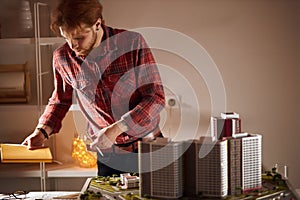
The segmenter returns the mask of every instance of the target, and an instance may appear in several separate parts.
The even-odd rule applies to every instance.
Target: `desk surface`
[[[215,198],[202,196],[194,197],[184,197],[178,198],[184,200],[203,199],[214,200],[212,199],[219,200],[221,199],[226,200],[233,200],[233,199],[237,200],[254,199],[265,200],[274,199],[291,200],[295,200],[300,199],[299,195],[300,189],[294,190],[290,185],[286,179],[285,182],[285,188],[282,184],[278,185],[277,181],[273,182],[272,180],[270,183],[268,179],[263,179],[263,188],[259,191],[254,191],[245,195],[241,195],[233,196],[228,195],[227,197],[221,198]],[[114,199],[120,200],[126,198],[126,194],[130,193],[132,195],[137,195],[136,198],[145,200],[144,198],[140,198],[138,194],[139,194],[138,189],[134,190],[118,190],[110,189],[110,186],[106,185],[106,183],[98,184],[90,178],[86,182],[84,188],[83,186],[82,191],[90,190],[96,192],[100,192],[104,195],[107,195]],[[159,200],[159,198],[150,198],[153,200]],[[270,188],[268,187],[273,186]]]
[[[86,181],[85,185],[83,186],[81,191],[72,191],[74,192],[66,191],[58,191],[42,192],[38,192],[32,191],[34,192],[29,192],[26,196],[26,200],[37,200],[37,199],[41,200],[60,199],[78,199],[79,195],[89,188],[89,185],[91,178],[88,178]],[[0,194],[0,200],[9,197],[6,195]],[[298,190],[295,190],[299,197],[300,189],[296,189]],[[280,198],[283,199],[287,199],[285,198]],[[108,199],[110,199],[109,197]],[[289,197],[288,199],[290,199]],[[297,200],[297,197],[296,198]]]
[[[27,194],[26,195],[26,200],[38,200],[36,199],[43,200],[62,199],[78,199],[80,192],[76,192],[58,191],[54,191],[52,192],[30,192]],[[0,194],[0,199],[4,199],[8,198],[8,195]]]

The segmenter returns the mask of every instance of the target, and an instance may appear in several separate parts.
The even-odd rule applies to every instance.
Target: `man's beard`
[[[96,43],[97,39],[97,34],[94,30],[92,33],[93,33],[92,37],[90,41],[86,46],[86,48],[82,49],[79,53],[78,51],[78,55],[87,56],[93,49]]]

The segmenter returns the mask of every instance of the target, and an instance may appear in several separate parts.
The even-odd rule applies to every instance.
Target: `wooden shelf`
[[[0,104],[0,111],[27,111],[25,110],[32,111],[38,111],[38,105],[34,104],[21,104],[18,103],[14,104]],[[44,110],[46,106],[47,105],[43,105],[42,110]]]
[[[35,44],[34,39],[35,38],[6,38],[4,39],[0,39],[0,45],[20,45]]]
[[[73,163],[65,164],[62,165],[55,163],[46,164],[46,177],[49,178],[66,178],[87,177],[93,177],[97,176],[97,169],[96,167],[92,168],[82,168],[77,165]],[[22,178],[38,178],[41,176],[40,171],[40,166],[38,163],[34,164],[5,164],[1,163],[0,166],[0,177],[3,178],[17,178],[15,177]]]
[[[34,110],[38,110],[38,109],[37,105],[29,104],[0,104],[0,111],[10,111],[25,110],[30,110],[30,111]]]
[[[4,104],[0,104],[0,111],[9,111],[24,110],[28,110],[32,111],[34,110],[38,110],[38,106],[35,104],[24,104],[26,103],[22,104],[16,103],[17,104],[12,104],[2,103]],[[80,109],[78,105],[76,104],[72,104],[69,110],[70,111],[80,111]],[[44,110],[46,106],[45,104],[42,109]]]
[[[97,176],[97,169],[96,167],[90,168],[82,168],[75,164],[66,164],[64,165],[58,165],[54,167],[50,167],[48,171],[47,167],[46,166],[47,173],[47,177],[51,178],[60,177],[66,178],[69,177],[93,177]]]
[[[2,38],[4,39],[0,39],[0,45],[24,45],[35,44],[35,38]],[[42,37],[44,38],[40,38],[40,45],[47,45],[60,44],[66,42],[64,41],[66,40],[61,37]]]
[[[64,38],[60,37],[44,37],[46,38],[41,38],[40,44],[43,45],[50,45],[57,44],[61,44],[66,42]]]

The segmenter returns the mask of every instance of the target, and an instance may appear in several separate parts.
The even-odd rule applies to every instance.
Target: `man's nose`
[[[73,39],[70,40],[70,45],[71,49],[74,49],[78,47],[78,41]]]

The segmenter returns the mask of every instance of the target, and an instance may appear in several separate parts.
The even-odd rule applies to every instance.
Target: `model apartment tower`
[[[228,168],[227,145],[227,141],[221,141],[213,142],[211,138],[201,138],[200,140],[196,140],[185,142],[185,147],[187,149],[184,155],[184,192],[185,196],[194,196],[201,195],[211,197],[225,197],[228,193]],[[200,150],[206,154],[203,158],[200,158],[199,155]]]
[[[164,138],[157,138],[156,140],[146,141],[139,142],[139,164],[140,186],[140,194],[142,197],[146,196],[157,197],[155,198],[175,199],[180,198],[183,194],[183,172],[182,168],[183,164],[182,159],[182,143],[178,142],[170,142]]]
[[[228,185],[229,189],[228,193],[231,195],[237,195],[242,193],[242,155],[242,139],[240,138],[233,138],[228,140],[228,153],[229,151],[228,158]]]
[[[262,187],[262,177],[261,173],[262,169],[262,136],[260,135],[250,135],[247,137],[243,137],[242,140],[242,189],[244,193],[250,190],[259,189]]]
[[[259,189],[262,187],[261,171],[262,171],[262,136],[254,134],[243,137],[239,138],[228,138],[229,152],[229,194],[234,195],[238,194],[245,193],[252,190]]]

